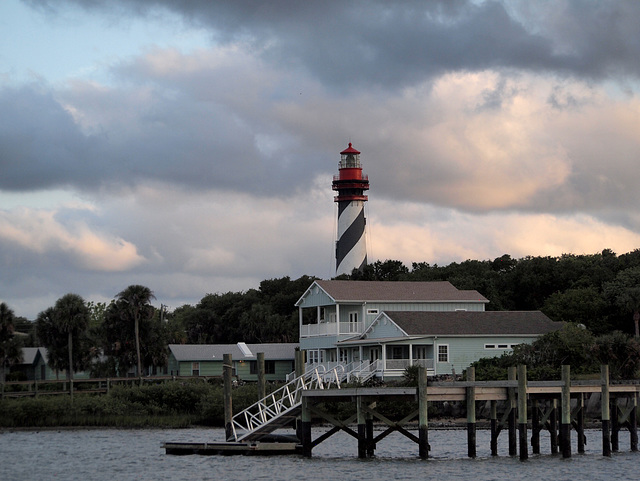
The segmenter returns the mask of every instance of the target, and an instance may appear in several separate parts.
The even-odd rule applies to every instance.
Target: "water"
[[[429,461],[417,458],[417,445],[396,432],[378,443],[375,459],[357,460],[357,444],[355,439],[345,433],[338,433],[315,448],[311,460],[295,455],[269,457],[249,456],[167,456],[161,446],[164,441],[189,442],[221,441],[224,437],[222,429],[187,429],[183,430],[90,430],[1,432],[0,437],[0,481],[39,480],[125,481],[132,480],[282,480],[305,479],[378,481],[419,479],[458,480],[499,480],[550,479],[554,481],[587,479],[595,481],[635,479],[640,459],[640,453],[629,453],[629,438],[626,432],[620,431],[620,452],[607,459],[601,455],[601,432],[587,431],[587,452],[582,455],[575,454],[575,432],[572,432],[574,454],[570,459],[549,455],[548,437],[541,438],[542,456],[532,456],[525,462],[508,456],[507,432],[500,434],[499,457],[490,457],[488,431],[477,431],[477,459],[466,459],[466,430],[433,430],[428,433],[432,448]],[[314,440],[321,433],[321,429],[313,429]]]

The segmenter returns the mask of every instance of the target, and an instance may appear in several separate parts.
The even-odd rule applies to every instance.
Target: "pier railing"
[[[323,390],[332,387],[340,388],[343,366],[338,366],[330,370],[326,370],[321,365],[289,382],[285,385],[252,405],[232,418],[232,434],[235,441],[251,440],[256,439],[277,429],[291,422],[301,405],[303,391],[313,389]]]

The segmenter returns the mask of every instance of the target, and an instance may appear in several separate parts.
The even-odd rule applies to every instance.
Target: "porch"
[[[428,377],[435,375],[435,364],[434,359],[392,359],[384,361],[382,359],[368,360],[346,362],[312,362],[306,364],[306,372],[318,369],[322,372],[333,372],[337,367],[337,372],[340,373],[340,382],[353,382],[355,381],[364,382],[372,378],[383,379],[398,379],[403,377],[406,367],[413,366],[420,366],[426,368]]]
[[[324,322],[300,325],[300,338],[322,336],[356,335],[362,333],[364,326],[364,322],[337,322]]]

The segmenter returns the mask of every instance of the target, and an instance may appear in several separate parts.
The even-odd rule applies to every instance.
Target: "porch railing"
[[[304,324],[300,326],[300,337],[311,337],[327,335],[339,335],[358,334],[362,333],[364,326],[364,322],[324,322],[316,324]]]
[[[411,365],[424,367],[429,370],[434,370],[434,359],[412,359],[414,360],[406,359],[386,359],[386,370],[403,370]]]

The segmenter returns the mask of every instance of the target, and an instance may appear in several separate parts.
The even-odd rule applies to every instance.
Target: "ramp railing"
[[[258,437],[263,434],[269,433],[289,422],[289,416],[301,406],[302,391],[312,389],[327,389],[333,386],[339,388],[343,369],[340,365],[328,371],[319,366],[292,380],[280,388],[232,417],[232,430],[235,441],[240,441]]]

